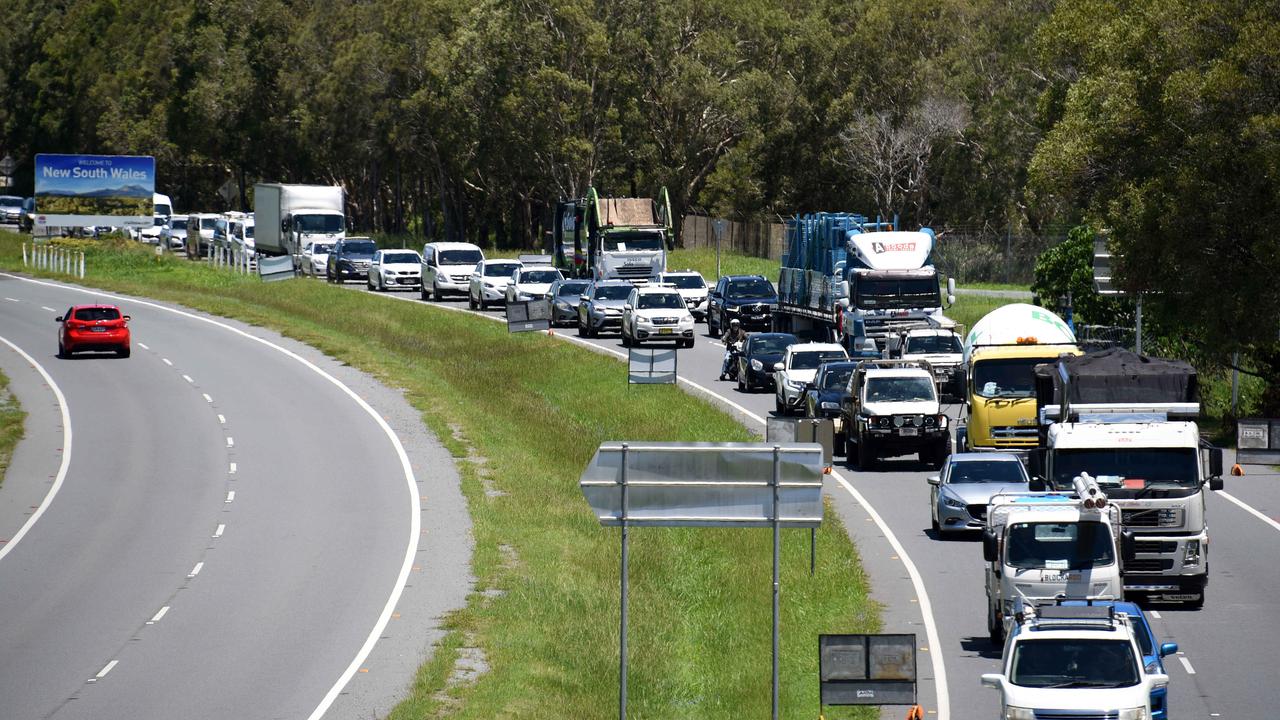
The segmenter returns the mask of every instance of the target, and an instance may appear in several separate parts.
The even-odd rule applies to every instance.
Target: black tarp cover
[[[1058,372],[1058,364],[1064,365],[1070,378],[1068,399],[1072,404],[1095,403],[1199,403],[1197,375],[1195,369],[1187,362],[1142,356],[1122,348],[1112,348],[1079,356],[1062,355],[1057,361],[1036,366],[1037,395],[1040,405],[1060,403],[1062,381]]]

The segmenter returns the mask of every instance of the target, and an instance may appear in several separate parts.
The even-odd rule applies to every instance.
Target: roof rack
[[[933,371],[927,360],[921,359],[882,359],[878,360],[863,360],[859,361],[859,370],[874,369],[922,369],[929,372]]]

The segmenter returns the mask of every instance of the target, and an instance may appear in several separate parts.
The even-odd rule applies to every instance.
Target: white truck
[[[343,189],[337,186],[302,185],[259,183],[254,186],[254,215],[256,223],[256,252],[270,256],[292,255],[296,267],[300,266],[302,249],[307,244],[319,243],[331,246],[346,237],[346,227]]]
[[[1120,600],[1123,593],[1121,581],[1120,515],[1090,476],[1082,474],[1072,479],[1074,493],[1000,493],[992,497],[988,507],[983,537],[987,602],[987,626],[992,643],[1001,643],[1019,602],[1051,601],[1058,596]]]
[[[842,308],[841,328],[854,327],[860,320],[867,336],[883,344],[886,338],[897,331],[926,326],[953,330],[955,322],[945,316],[937,271],[931,258],[936,236],[931,230],[923,229],[918,231],[884,231],[853,234],[849,239],[850,256],[848,262],[845,295],[848,304]]]
[[[1088,469],[1120,510],[1123,527],[1132,540],[1124,566],[1124,589],[1128,592],[1199,607],[1203,604],[1208,577],[1208,529],[1205,507],[1206,490],[1222,489],[1222,450],[1203,446],[1196,420],[1200,410],[1195,369],[1186,363],[1139,356],[1121,348],[1064,358],[1035,369],[1042,445],[1037,474],[1052,488],[1062,488],[1077,473]]]
[[[842,401],[837,431],[843,435],[843,444],[850,458],[855,458],[860,469],[868,470],[882,457],[918,453],[921,462],[940,468],[952,451],[948,417],[941,410],[932,373],[925,362],[896,360],[862,361],[852,374]]]

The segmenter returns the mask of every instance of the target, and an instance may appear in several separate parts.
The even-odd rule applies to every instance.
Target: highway
[[[933,718],[993,718],[1000,712],[997,692],[979,686],[980,674],[1000,671],[999,650],[986,639],[982,549],[978,537],[935,538],[929,527],[929,487],[925,479],[934,472],[912,459],[892,459],[873,472],[859,472],[840,461],[826,492],[858,547],[872,583],[873,597],[884,605],[885,632],[915,632],[919,639],[920,702]],[[1172,717],[1237,718],[1269,716],[1280,674],[1274,664],[1275,648],[1280,645],[1280,578],[1271,559],[1280,554],[1280,477],[1251,469],[1244,478],[1226,477],[1226,492],[1252,511],[1216,493],[1209,500],[1211,578],[1205,607],[1197,612],[1174,604],[1151,603],[1147,607],[1154,630],[1162,642],[1178,642],[1180,654],[1166,658]],[[763,434],[764,419],[773,414],[773,393],[739,393],[733,383],[717,381],[724,346],[706,334],[701,324],[695,348],[681,351],[679,367],[682,385],[693,394],[708,396],[742,419],[748,427]],[[578,338],[573,328],[556,328],[555,335],[621,358],[627,353],[615,332],[595,339]],[[467,313],[465,299],[449,298],[437,305]],[[938,641],[931,644],[923,605],[929,606]],[[386,293],[384,297],[421,304],[416,293]],[[502,320],[502,308],[479,314]],[[885,710],[884,718],[901,717],[900,709]],[[925,593],[912,582],[916,574]]]
[[[355,718],[383,714],[395,703],[439,634],[439,616],[463,603],[469,585],[470,529],[452,461],[401,396],[308,348],[261,330],[137,300],[104,298],[78,289],[3,275],[0,279],[0,363],[31,415],[0,500],[0,715],[6,718]],[[55,359],[56,318],[74,303],[115,302],[132,317],[133,353],[127,360],[105,355]]]

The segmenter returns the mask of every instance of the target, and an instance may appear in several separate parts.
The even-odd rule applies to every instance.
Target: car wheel
[[[482,294],[478,300],[478,309],[481,311],[486,311],[488,306],[488,305]]]
[[[744,378],[743,374],[740,370],[737,374],[737,388],[740,393],[744,393],[748,392],[748,388]]]
[[[131,347],[124,347],[117,350],[117,356],[121,358],[129,358],[131,354]]]
[[[936,515],[936,507],[935,510],[931,511],[931,528],[934,533],[940,535],[941,530],[939,522]]]
[[[695,343],[694,339],[689,339],[683,342],[686,349],[692,349]]]
[[[989,605],[987,619],[989,638],[993,645],[999,646],[1003,644],[1004,636],[1004,630],[1003,619],[999,617],[995,607]]]
[[[713,325],[710,321],[710,316],[708,316],[708,334],[714,338],[718,338],[722,335],[723,321],[723,317],[722,314],[719,318],[719,322]]]
[[[424,285],[420,289],[420,299],[423,301],[427,301],[429,298]]]
[[[775,411],[778,416],[786,416],[785,406],[779,396],[775,395]]]
[[[71,356],[65,349],[62,343],[59,341],[57,350],[56,357],[60,359],[65,359]]]
[[[860,470],[867,471],[872,469],[876,461],[875,454],[868,441],[860,438],[857,444],[857,463]]]
[[[468,308],[474,312],[478,307],[476,301],[469,291],[468,294]]]
[[[588,337],[588,335],[585,326],[582,324],[580,318],[577,324],[577,335],[580,337]]]
[[[436,302],[441,302],[443,299],[443,295],[436,284],[433,281],[432,294],[432,299]],[[425,288],[424,290],[424,297],[425,295]]]

